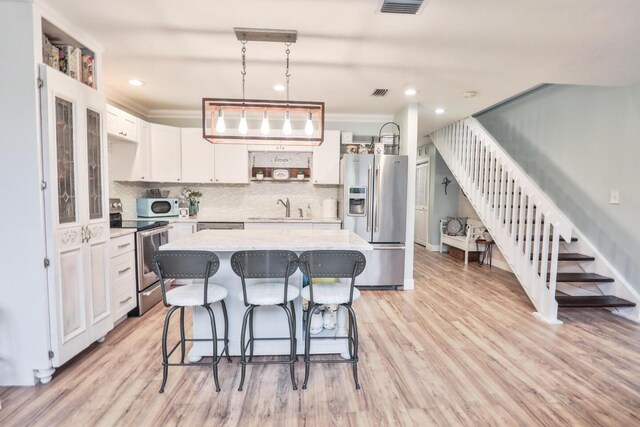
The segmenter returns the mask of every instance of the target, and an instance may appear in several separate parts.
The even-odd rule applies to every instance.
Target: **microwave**
[[[179,216],[179,200],[176,198],[136,198],[136,208],[137,216],[142,217],[162,217]]]

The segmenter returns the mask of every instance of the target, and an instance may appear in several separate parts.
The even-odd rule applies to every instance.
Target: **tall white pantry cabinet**
[[[27,0],[0,2],[0,27],[11,42],[0,44],[0,57],[13,58],[0,83],[0,113],[5,119],[0,127],[0,157],[7,160],[0,174],[0,186],[4,194],[14,195],[16,214],[12,222],[3,221],[6,226],[0,247],[3,275],[0,308],[0,385],[30,385],[49,382],[55,370],[94,342],[101,341],[113,325],[109,286],[109,241],[106,116],[101,74],[101,50],[97,44],[73,29],[62,18]],[[90,49],[94,55],[94,89],[43,64],[42,35],[45,27],[68,44]]]

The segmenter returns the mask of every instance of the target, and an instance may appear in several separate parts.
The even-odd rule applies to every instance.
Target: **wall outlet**
[[[618,190],[611,190],[610,197],[610,204],[615,205],[619,205],[620,203],[620,191]]]

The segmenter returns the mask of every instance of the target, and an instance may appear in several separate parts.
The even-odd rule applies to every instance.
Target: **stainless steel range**
[[[153,269],[152,260],[153,256],[160,246],[168,242],[168,221],[138,220],[122,220],[122,204],[120,199],[110,199],[110,228],[135,228],[137,293],[137,307],[129,313],[139,317],[161,301],[162,297],[159,280]]]

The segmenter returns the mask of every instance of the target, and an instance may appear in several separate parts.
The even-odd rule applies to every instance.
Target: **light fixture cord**
[[[291,75],[289,71],[290,55],[290,48],[289,48],[291,44],[290,42],[286,42],[285,44],[287,48],[286,51],[286,70],[285,74],[286,80],[286,94],[287,104],[289,101],[289,85],[290,77]]]
[[[245,87],[246,65],[246,45],[247,41],[245,40],[241,40],[242,46],[242,72],[241,70],[242,78],[242,94],[243,102],[245,99]]]

